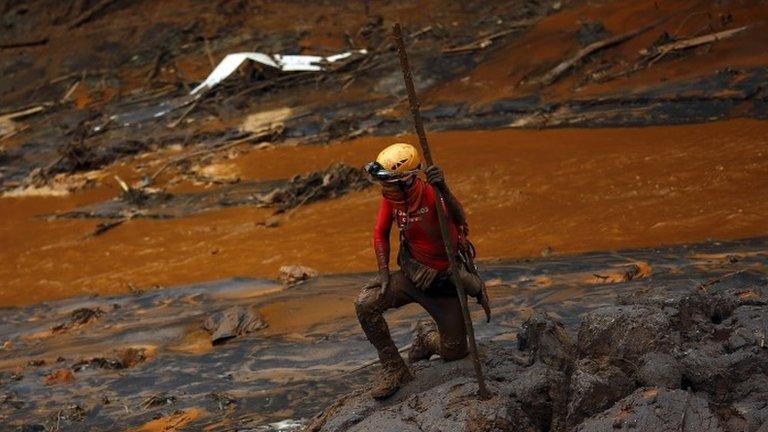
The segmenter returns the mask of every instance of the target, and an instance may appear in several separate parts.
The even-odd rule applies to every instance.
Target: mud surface
[[[699,125],[629,129],[574,129],[535,131],[512,130],[435,133],[432,138],[435,153],[453,189],[469,213],[473,239],[482,258],[537,257],[544,251],[566,253],[758,236],[764,234],[768,199],[768,154],[764,146],[764,122],[739,120]],[[61,213],[89,206],[104,208],[102,203],[120,204],[121,189],[111,176],[114,172],[133,185],[142,180],[123,165],[100,172],[103,184],[59,197],[9,197],[0,199],[0,236],[4,239],[0,263],[0,304],[17,305],[81,294],[113,294],[130,292],[130,287],[172,286],[239,276],[275,278],[281,265],[306,265],[323,273],[373,271],[376,263],[370,250],[371,232],[380,196],[375,188],[305,205],[274,217],[275,208],[259,208],[251,205],[219,208],[232,190],[247,199],[259,190],[248,185],[275,183],[299,173],[322,171],[335,161],[358,168],[394,138],[364,138],[328,146],[281,147],[250,151],[234,159],[221,159],[210,165],[240,179],[240,183],[203,186],[180,184],[164,188],[179,199],[179,206],[149,209],[164,215],[187,209],[197,214],[169,219],[132,219],[94,238],[97,224],[115,219],[50,219],[40,216]]]
[[[178,420],[178,412],[195,413],[188,425],[211,430],[248,429],[288,419],[309,419],[351,388],[365,383],[376,371],[376,365],[360,369],[374,358],[374,352],[360,332],[353,311],[353,300],[368,274],[321,277],[288,289],[268,280],[244,279],[135,293],[127,296],[74,298],[22,308],[4,308],[0,327],[3,404],[0,408],[5,424],[56,424],[77,429],[139,426],[159,416]],[[699,284],[720,289],[712,280],[740,281],[742,276],[766,271],[768,242],[765,238],[745,241],[552,257],[539,260],[483,262],[483,274],[490,282],[495,318],[491,324],[481,324],[483,311],[475,307],[476,331],[481,342],[506,346],[513,344],[520,325],[532,316],[545,312],[559,320],[573,337],[581,320],[599,313],[620,297],[631,303],[636,293],[655,293],[658,286],[670,290],[670,302]],[[214,346],[203,325],[212,315],[239,306],[252,308],[269,326]],[[410,324],[425,314],[416,307],[408,307],[388,315],[396,342],[403,347],[410,339]],[[687,384],[707,386],[705,374]],[[639,354],[626,355],[630,362],[640,366]],[[721,319],[729,323],[741,315],[735,312]],[[733,330],[733,336],[750,337],[749,333]],[[586,336],[580,336],[580,346],[589,347]],[[63,323],[69,323],[67,329],[51,330]],[[600,343],[598,349],[614,346]],[[697,326],[696,316],[688,318]]]
[[[425,427],[448,429],[474,417],[474,429],[507,428],[549,430],[579,425],[586,431],[617,428],[754,430],[762,420],[761,390],[744,383],[739,358],[763,362],[744,351],[755,343],[754,318],[740,306],[706,322],[697,314],[686,315],[678,300],[694,286],[740,270],[766,271],[765,216],[768,212],[768,153],[765,148],[767,117],[768,9],[756,1],[602,2],[582,1],[447,2],[443,0],[392,2],[225,1],[171,0],[162,2],[33,0],[0,4],[0,363],[0,425],[27,430],[292,430],[372,376],[372,350],[359,331],[351,306],[359,285],[375,267],[369,234],[380,196],[351,173],[392,141],[413,141],[397,57],[388,37],[392,22],[402,22],[433,152],[466,209],[496,304],[497,320],[477,328],[482,344],[526,362],[489,364],[507,392],[493,411],[468,403],[468,416],[423,423]],[[600,317],[619,295],[629,311],[645,306],[653,323],[663,325],[671,307],[690,332],[654,351],[605,362],[615,354],[577,334],[580,323],[627,347]],[[247,64],[200,99],[188,94],[226,54],[242,51],[327,55],[360,48],[368,50],[321,72],[284,73]],[[409,431],[426,407],[444,402],[428,396],[387,413],[365,404],[372,425],[388,423]],[[322,276],[287,288],[273,281],[282,266],[309,266]],[[465,362],[443,367],[434,362],[419,368],[429,388],[444,375],[467,374]],[[419,309],[407,308],[392,314],[396,342],[405,344]],[[671,291],[667,310],[628,295],[660,287]],[[513,344],[518,326],[541,311],[560,321],[532,320],[523,335],[528,344],[521,352]],[[627,33],[633,34],[576,59],[552,79],[552,71],[587,48]],[[568,337],[594,352],[560,356]],[[733,32],[685,49],[664,49],[723,32]],[[528,374],[529,391],[505,377],[512,371]],[[539,335],[554,329],[557,343],[543,349]],[[453,393],[462,404],[472,385],[466,380]],[[574,394],[557,399],[545,378]],[[635,315],[614,313],[644,335]],[[734,365],[736,379],[721,372]]]
[[[699,283],[661,276],[657,260],[648,260],[654,269],[650,278],[618,292],[618,304],[598,307],[580,316],[581,323],[574,326],[573,308],[561,307],[548,314],[552,307],[540,307],[530,313],[516,336],[516,344],[502,339],[515,336],[505,332],[480,345],[491,398],[479,401],[470,359],[454,362],[435,361],[415,364],[415,379],[386,401],[374,401],[365,387],[341,398],[309,423],[307,431],[577,431],[582,432],[633,429],[641,431],[759,431],[768,425],[765,382],[768,363],[766,311],[768,307],[768,284],[763,261],[756,267],[738,269]],[[578,328],[575,338],[568,334]]]

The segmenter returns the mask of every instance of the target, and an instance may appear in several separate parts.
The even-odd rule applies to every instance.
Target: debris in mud
[[[118,183],[121,189],[120,200],[129,205],[140,208],[145,206],[156,205],[166,201],[172,197],[172,194],[160,189],[151,188],[143,184],[135,186],[130,186],[118,176],[115,176],[115,179]]]
[[[114,357],[95,357],[88,359],[84,359],[77,362],[71,368],[76,372],[90,368],[107,369],[116,370],[130,368],[142,363],[148,359],[149,355],[146,348],[136,348],[130,347],[116,350]]]
[[[614,283],[627,282],[638,279],[648,278],[651,274],[651,268],[647,263],[638,262],[629,265],[620,270],[615,270],[598,273],[596,272],[592,273],[594,283]]]
[[[281,213],[321,199],[335,198],[349,192],[362,190],[372,185],[361,169],[357,169],[340,163],[334,163],[325,170],[293,177],[286,186],[273,190],[263,198],[263,203],[278,207],[276,213]]]
[[[453,54],[470,52],[484,49],[493,45],[495,40],[503,37],[515,32],[520,31],[534,24],[537,20],[523,20],[507,24],[505,29],[480,38],[469,43],[445,48],[442,51],[443,54]]]
[[[246,130],[239,132],[233,137],[227,136],[219,139],[215,142],[205,145],[203,149],[184,154],[170,160],[159,168],[141,187],[145,187],[155,181],[158,176],[170,167],[179,164],[187,163],[194,159],[209,156],[218,152],[232,149],[243,144],[254,142],[262,144],[258,146],[265,147],[269,146],[269,141],[276,139],[282,135],[284,131],[284,125],[280,123],[266,125],[265,127],[254,130]]]
[[[96,307],[98,308],[81,308],[74,310],[71,314],[69,321],[58,325],[51,328],[52,333],[56,333],[72,329],[89,323],[101,317],[104,313],[103,309]]]
[[[214,345],[222,343],[229,339],[247,334],[268,327],[267,323],[257,311],[249,307],[237,306],[215,313],[207,318],[202,327],[205,330],[211,335],[211,343]]]
[[[120,220],[104,222],[98,224],[94,230],[90,235],[94,237],[98,236],[110,230],[119,226],[124,223],[127,219],[120,219]]]
[[[317,277],[319,272],[309,267],[298,265],[289,265],[280,267],[279,272],[279,278],[286,286],[292,286],[307,280]]]
[[[66,368],[60,368],[62,369],[57,369],[46,375],[43,379],[43,383],[46,385],[53,385],[66,384],[74,381],[75,377],[73,373],[70,369]]]
[[[326,57],[306,55],[287,55],[275,54],[271,55],[255,52],[245,52],[229,54],[225,56],[208,77],[190,92],[192,95],[210,90],[237,70],[245,61],[249,60],[287,72],[296,71],[320,71],[325,69],[328,64],[357,55],[364,55],[368,52],[364,49],[355,51],[350,51]]]
[[[18,395],[12,392],[11,393],[7,393],[0,397],[0,407],[7,405],[15,409],[20,409],[24,407],[24,401],[18,399]]]
[[[659,23],[657,22],[622,34],[600,40],[592,43],[581,49],[560,63],[542,76],[530,81],[533,83],[545,85],[550,85],[556,81],[566,72],[580,63],[585,58],[600,50],[617,45],[649,30]]]
[[[50,422],[56,425],[60,425],[62,421],[77,422],[82,422],[86,416],[86,412],[84,408],[80,405],[76,403],[73,403],[68,405],[65,409],[59,410],[55,415],[51,416]],[[57,426],[51,430],[59,430],[59,426]]]
[[[226,393],[214,392],[207,396],[212,400],[219,411],[223,411],[228,409],[230,407],[236,405],[237,401],[234,397]]]
[[[249,60],[254,63],[276,69],[283,72],[299,72],[298,74],[278,76],[255,84],[251,88],[256,89],[291,79],[305,77],[303,74],[327,70],[334,71],[359,60],[367,53],[367,49],[359,49],[325,57],[309,55],[287,55],[277,54],[269,55],[258,52],[246,52],[232,53],[225,56],[209,75],[186,95],[174,98],[155,107],[146,108],[113,115],[109,120],[125,126],[139,123],[147,120],[160,118],[171,112],[191,104],[189,109],[173,124],[174,128],[195,108],[205,95],[240,68],[242,64]],[[249,88],[237,94],[242,96]],[[335,64],[333,68],[329,68],[331,64]]]
[[[63,213],[47,215],[54,218],[106,218],[120,220],[136,218],[153,218],[162,219],[189,215],[212,209],[245,205],[254,205],[262,207],[277,207],[276,215],[286,214],[291,210],[312,202],[339,197],[353,191],[362,190],[373,185],[361,170],[342,164],[333,164],[327,169],[297,176],[289,180],[274,180],[259,182],[242,182],[211,190],[199,192],[171,195],[162,191],[134,186],[136,200],[141,204],[129,203],[123,200],[112,200],[91,205]],[[272,217],[271,223],[264,225],[278,225],[280,220]],[[96,231],[106,231],[97,227]]]
[[[705,35],[671,42],[641,50],[640,54],[646,58],[649,65],[654,63],[664,56],[669,53],[723,40],[734,36],[748,29],[748,25],[743,27],[712,33]]]
[[[499,341],[481,345],[490,388],[496,396],[488,401],[478,400],[469,360],[414,365],[415,379],[387,401],[375,402],[364,388],[349,394],[317,416],[309,425],[307,431],[483,431],[503,430],[605,432],[622,429],[699,432],[763,431],[768,425],[768,377],[768,350],[764,341],[768,332],[768,278],[764,273],[748,270],[714,283],[706,289],[678,290],[658,285],[620,297],[618,305],[599,308],[584,315],[575,342],[556,319],[543,314],[535,314],[521,327],[516,348]],[[746,289],[752,295],[742,296]]]
[[[178,399],[174,396],[168,395],[166,392],[154,394],[148,397],[141,402],[140,407],[148,409],[174,404]]]
[[[2,197],[9,197],[48,196],[65,196],[73,192],[93,186],[102,177],[102,173],[95,171],[91,171],[82,173],[70,174],[61,173],[51,177],[44,175],[42,168],[37,168],[31,172],[19,185],[12,189],[3,192]]]

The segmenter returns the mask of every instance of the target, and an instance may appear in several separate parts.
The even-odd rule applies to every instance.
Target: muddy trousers
[[[465,325],[459,300],[452,285],[448,283],[438,289],[423,291],[419,289],[400,271],[391,273],[389,286],[386,292],[382,292],[379,286],[363,288],[355,303],[358,319],[368,339],[376,348],[384,370],[393,370],[403,366],[403,361],[391,337],[388,326],[383,316],[384,311],[394,309],[414,302],[419,304],[429,313],[436,323],[439,336],[431,340],[440,356],[445,360],[453,360],[464,358],[468,353]]]

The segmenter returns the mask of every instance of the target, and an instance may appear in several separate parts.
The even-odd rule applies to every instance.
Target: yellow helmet
[[[419,153],[415,147],[406,143],[395,143],[382,150],[377,157],[376,160],[384,169],[397,174],[405,174],[420,168],[421,164]]]

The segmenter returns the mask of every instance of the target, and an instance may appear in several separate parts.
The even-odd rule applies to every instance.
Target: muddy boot
[[[373,398],[379,400],[386,399],[394,394],[404,385],[413,379],[409,369],[403,361],[396,349],[393,353],[383,353],[383,357],[387,357],[387,360],[382,362],[383,369],[380,376],[377,379],[370,393]]]
[[[408,352],[408,362],[412,364],[418,361],[427,360],[433,355],[439,353],[440,341],[438,332],[435,323],[431,320],[420,320],[416,325],[414,329],[415,336]]]

